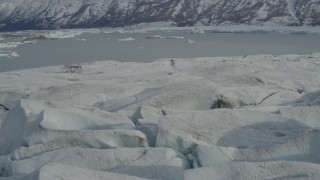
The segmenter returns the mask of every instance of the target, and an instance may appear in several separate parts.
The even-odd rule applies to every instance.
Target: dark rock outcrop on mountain
[[[226,24],[243,24],[258,25],[273,24],[289,26],[294,26],[309,25],[313,26],[320,25],[320,0],[0,0],[0,30],[42,29],[77,28],[102,27],[118,27],[132,25],[140,23],[163,22],[172,22],[173,25],[178,26],[213,25]]]

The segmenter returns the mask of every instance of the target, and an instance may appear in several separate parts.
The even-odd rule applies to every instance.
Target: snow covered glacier
[[[132,180],[149,179],[162,179],[166,180],[193,179],[207,180],[216,179],[320,179],[320,54],[303,55],[225,57],[186,59],[174,59],[174,67],[171,63],[171,59],[160,59],[151,63],[123,63],[112,61],[102,61],[72,66],[78,70],[74,71],[68,70],[71,66],[55,66],[0,73],[0,180],[29,179],[61,179],[65,180],[84,179],[128,179]]]
[[[228,24],[273,25],[297,26],[306,25],[320,25],[320,0],[314,0],[232,0],[161,0],[77,0],[0,0],[0,30],[42,29],[77,28],[102,27],[112,27],[127,26],[141,23],[164,22],[177,26],[211,25]]]

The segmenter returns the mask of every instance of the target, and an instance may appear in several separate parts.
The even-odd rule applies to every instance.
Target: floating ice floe
[[[193,44],[191,43],[196,43],[196,42],[190,39],[185,40],[187,41],[185,42],[189,43]]]
[[[135,39],[131,37],[126,38],[118,39],[116,40],[118,41],[125,42],[130,41],[134,41]]]
[[[9,48],[7,49],[14,48],[15,48],[19,46],[20,45],[25,44],[21,42],[6,42],[4,43],[0,43],[0,49],[5,49]]]
[[[101,31],[97,29],[79,29],[75,30],[57,30],[44,32],[40,31],[41,32],[36,32],[33,34],[41,35],[47,38],[56,39],[74,38],[75,37],[85,33],[100,33]]]
[[[184,39],[186,37],[180,36],[167,36],[166,39]]]
[[[47,38],[58,39],[62,38],[60,39],[69,38],[73,38],[82,34],[82,32],[74,32],[70,31],[70,32],[56,31],[54,31],[50,32],[41,34]]]
[[[185,37],[179,36],[164,36],[158,35],[154,35],[152,36],[148,36],[145,38],[150,39],[185,39]]]
[[[85,39],[75,38],[75,40],[82,41],[88,41]]]
[[[19,55],[15,52],[0,52],[0,57],[5,57],[10,58],[19,57]]]
[[[154,35],[152,36],[148,36],[145,38],[150,39],[165,39],[167,38],[160,35]]]

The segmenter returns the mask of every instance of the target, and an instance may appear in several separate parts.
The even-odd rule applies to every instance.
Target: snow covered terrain
[[[102,27],[120,27],[133,25],[141,23],[164,22],[178,27],[188,26],[234,24],[269,25],[299,26],[306,25],[315,26],[320,24],[320,0],[274,0],[270,1],[264,0],[184,0],[140,0],[136,1],[132,0],[66,0],[62,1],[58,0],[1,0],[0,5],[0,30],[11,31],[9,30],[42,29],[81,28]]]
[[[305,55],[289,55],[277,56],[267,55],[186,59],[160,59],[150,63],[103,61],[88,63],[47,67],[6,72],[0,73],[0,180],[36,179],[42,180],[61,179],[65,180],[86,179],[128,179],[132,180],[153,179],[191,179],[209,180],[214,179],[320,179],[320,53]]]

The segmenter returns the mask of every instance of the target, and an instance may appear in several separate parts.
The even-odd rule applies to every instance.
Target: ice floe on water
[[[167,38],[160,35],[154,35],[152,36],[148,36],[145,38],[150,39],[163,39]]]
[[[9,58],[19,57],[19,56],[16,52],[8,51],[0,51],[0,57],[4,57]]]
[[[21,42],[6,42],[4,43],[0,43],[0,49],[6,49],[15,48],[19,46],[20,45],[25,44]]]
[[[187,39],[186,42],[191,44],[196,43],[196,42],[190,39]]]
[[[165,38],[170,39],[184,39],[186,37],[180,36],[168,36]]]
[[[132,26],[123,28],[104,28],[100,30],[104,33],[140,33],[163,32],[183,32],[196,34],[211,33],[238,33],[271,34],[297,34],[295,35],[302,34],[307,34],[320,35],[320,31],[318,27],[303,26],[299,27],[285,26],[265,26],[243,25],[230,25],[208,26],[186,27],[174,27],[169,24],[171,23],[162,23],[160,26],[159,23],[144,23]]]
[[[13,42],[8,42],[0,43],[0,48],[15,48],[20,45],[23,44],[28,44],[43,40],[49,40],[62,39],[73,38],[77,40],[86,41],[85,39],[77,38],[76,37],[81,35],[85,33],[100,33],[101,31],[97,29],[78,29],[74,30],[52,30],[48,31],[44,30],[40,31],[26,31],[10,32],[0,33],[0,41],[2,41],[6,39],[11,41]]]
[[[39,34],[47,38],[57,39],[74,38],[82,34],[87,33],[100,33],[101,31],[97,29],[77,29],[73,30],[60,30],[44,31],[45,32],[39,31],[38,33],[36,32],[34,33]]]
[[[305,55],[293,55],[273,56],[267,55],[186,59],[160,59],[150,63],[143,63],[107,61],[93,62],[85,64],[47,67],[0,73],[0,179],[48,179],[58,177],[65,180],[76,179],[162,179],[166,180],[193,179],[290,179],[294,178],[305,179],[320,179],[320,172],[320,128],[319,118],[320,92],[320,53]]]
[[[130,41],[134,41],[135,39],[131,37],[126,38],[118,39],[117,40],[117,41],[124,42]]]
[[[82,41],[88,41],[85,39],[75,38],[75,40]]]
[[[185,39],[185,37],[181,36],[165,36],[157,35],[154,35],[150,36],[146,36],[147,39]]]

